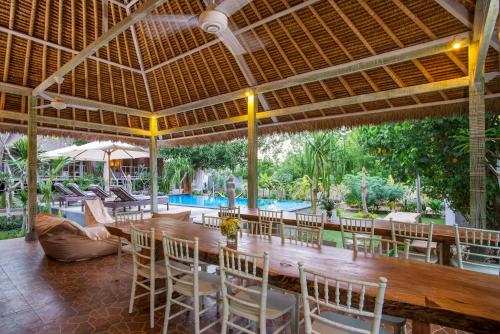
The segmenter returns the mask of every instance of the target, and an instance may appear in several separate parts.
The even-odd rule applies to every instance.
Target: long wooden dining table
[[[440,262],[445,265],[450,265],[452,255],[451,251],[451,246],[455,244],[454,227],[447,225],[440,225],[434,224],[433,231],[432,241],[436,242],[439,246],[440,256]],[[374,222],[374,233],[377,235],[390,238],[392,233],[390,221],[386,220],[376,219]],[[241,219],[252,221],[258,221],[259,216],[258,213],[258,209],[242,208],[240,210]],[[283,223],[290,225],[296,225],[296,216],[295,212],[283,211]],[[340,231],[341,227],[339,222],[331,221],[327,221],[324,225],[324,230]]]
[[[500,333],[500,277],[458,269],[446,266],[377,255],[354,255],[353,251],[327,246],[316,248],[297,245],[288,242],[282,243],[280,238],[274,237],[270,240],[244,234],[238,241],[238,250],[260,254],[267,251],[270,255],[269,284],[300,293],[299,273],[297,265],[298,261],[304,262],[305,266],[321,272],[362,280],[376,282],[379,277],[386,277],[388,281],[383,309],[385,314],[403,317],[413,320],[413,334],[430,333],[430,323],[477,333]],[[177,238],[188,239],[199,238],[199,248],[200,260],[218,265],[218,245],[226,240],[218,231],[196,224],[163,218],[157,219],[146,219],[133,224],[138,228],[148,230],[155,229],[156,240],[161,240],[162,232]],[[130,222],[118,222],[105,225],[111,234],[130,239]],[[368,301],[375,298],[374,293],[367,292]]]

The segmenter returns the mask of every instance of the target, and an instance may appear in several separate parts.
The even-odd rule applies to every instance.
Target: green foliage
[[[89,173],[85,173],[84,175],[80,176],[77,177],[74,181],[81,189],[86,190],[90,185],[94,185],[94,184],[103,186],[103,179],[102,177],[100,178],[93,174]]]
[[[328,211],[332,211],[335,207],[335,202],[333,199],[325,197],[323,197],[320,202],[324,210]]]
[[[440,214],[442,210],[444,205],[443,201],[442,201],[438,199],[430,199],[427,203],[427,204],[432,210],[433,214]]]
[[[399,123],[376,126],[363,127],[358,130],[361,145],[367,149],[370,154],[377,158],[380,164],[384,165],[397,181],[412,183],[418,173],[421,177],[423,190],[429,197],[450,202],[451,208],[469,217],[469,158],[468,151],[464,145],[468,126],[468,118],[464,116],[454,116],[449,118],[435,119],[426,119],[418,121],[407,121]],[[494,202],[500,191],[498,180],[495,175],[489,174],[487,181],[487,204],[488,220],[491,224],[495,219],[492,215],[494,211]],[[500,125],[499,118],[487,113],[486,122],[486,129],[496,128],[495,134],[499,131]],[[494,141],[490,139],[487,143],[487,151],[494,152],[499,152],[498,139]],[[492,133],[492,129],[487,132]]]
[[[367,192],[367,197],[366,195],[367,206],[372,210],[378,210],[380,207],[389,203],[398,201],[402,199],[404,195],[404,188],[399,184],[392,184],[386,179],[376,176],[366,176]],[[344,177],[343,184],[348,192],[345,195],[346,202],[359,205],[361,202],[361,174],[359,173],[356,175],[347,175]]]
[[[7,231],[12,230],[21,229],[23,221],[21,216],[16,216],[14,217],[0,217],[0,231]]]
[[[68,158],[63,157],[59,157],[51,161],[48,165],[47,175],[47,179],[38,181],[38,187],[42,195],[44,206],[44,211],[49,212],[49,214],[51,210],[52,192],[52,187],[54,182],[57,177],[62,171],[64,168],[70,161]]]
[[[194,171],[192,162],[189,157],[182,156],[178,156],[164,161],[164,167],[163,174],[159,182],[159,187],[160,191],[168,193],[173,188],[177,187],[182,190],[182,184],[185,178],[192,176]]]

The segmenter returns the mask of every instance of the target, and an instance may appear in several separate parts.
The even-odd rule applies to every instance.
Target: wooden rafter
[[[372,69],[386,65],[398,63],[422,57],[445,52],[452,49],[452,43],[458,40],[466,47],[469,42],[469,33],[464,33],[459,35],[448,37],[425,43],[369,57],[354,61],[318,70],[304,73],[281,80],[265,83],[254,88],[257,93],[264,93],[308,83]],[[158,116],[174,114],[242,98],[246,91],[240,90],[199,101],[197,101],[157,112]]]
[[[74,57],[60,68],[48,78],[45,80],[33,90],[33,94],[37,95],[45,90],[55,83],[55,77],[63,77],[79,65],[87,58],[95,53],[97,50],[106,45],[117,36],[127,30],[130,26],[143,19],[152,11],[167,0],[147,0],[133,13],[107,31],[96,40],[87,46]]]
[[[313,103],[257,113],[257,119],[263,119],[273,117],[277,117],[307,111],[324,109],[344,106],[382,100],[408,96],[449,89],[464,87],[468,86],[469,82],[469,77],[461,77],[461,78],[435,82],[421,85],[407,87],[361,95],[353,96],[327,101]],[[185,127],[181,127],[164,130],[159,132],[160,135],[200,129],[207,127],[211,127],[244,122],[247,118],[244,116],[239,116]]]

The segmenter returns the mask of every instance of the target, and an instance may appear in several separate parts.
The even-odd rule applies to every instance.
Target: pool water
[[[199,195],[183,194],[181,195],[169,195],[169,203],[173,205],[178,205],[202,207],[215,208],[228,205],[228,199],[224,197],[217,197],[206,195]],[[310,202],[304,201],[272,200],[274,199],[258,199],[258,207],[262,209],[269,210],[295,211],[310,207]],[[247,198],[237,198],[235,202],[235,206],[248,207],[248,202]]]

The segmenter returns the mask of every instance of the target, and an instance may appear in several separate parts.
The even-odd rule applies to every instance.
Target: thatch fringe
[[[310,119],[304,119],[276,125],[272,124],[259,127],[259,135],[263,136],[281,133],[297,133],[307,131],[312,131],[329,130],[344,127],[353,127],[365,125],[374,125],[378,124],[402,121],[412,119],[422,119],[428,117],[448,117],[452,115],[464,114],[468,113],[468,101],[464,101],[458,103],[443,105],[439,105],[428,107],[417,107],[410,110],[388,111],[388,112],[357,116],[351,115],[344,117],[318,120]],[[209,134],[198,135],[189,137],[160,141],[159,145],[166,147],[189,146],[200,144],[220,142],[233,140],[237,138],[246,138],[246,128],[239,130],[231,130],[224,132],[220,132]],[[495,113],[500,113],[500,99],[486,99],[486,110]]]

